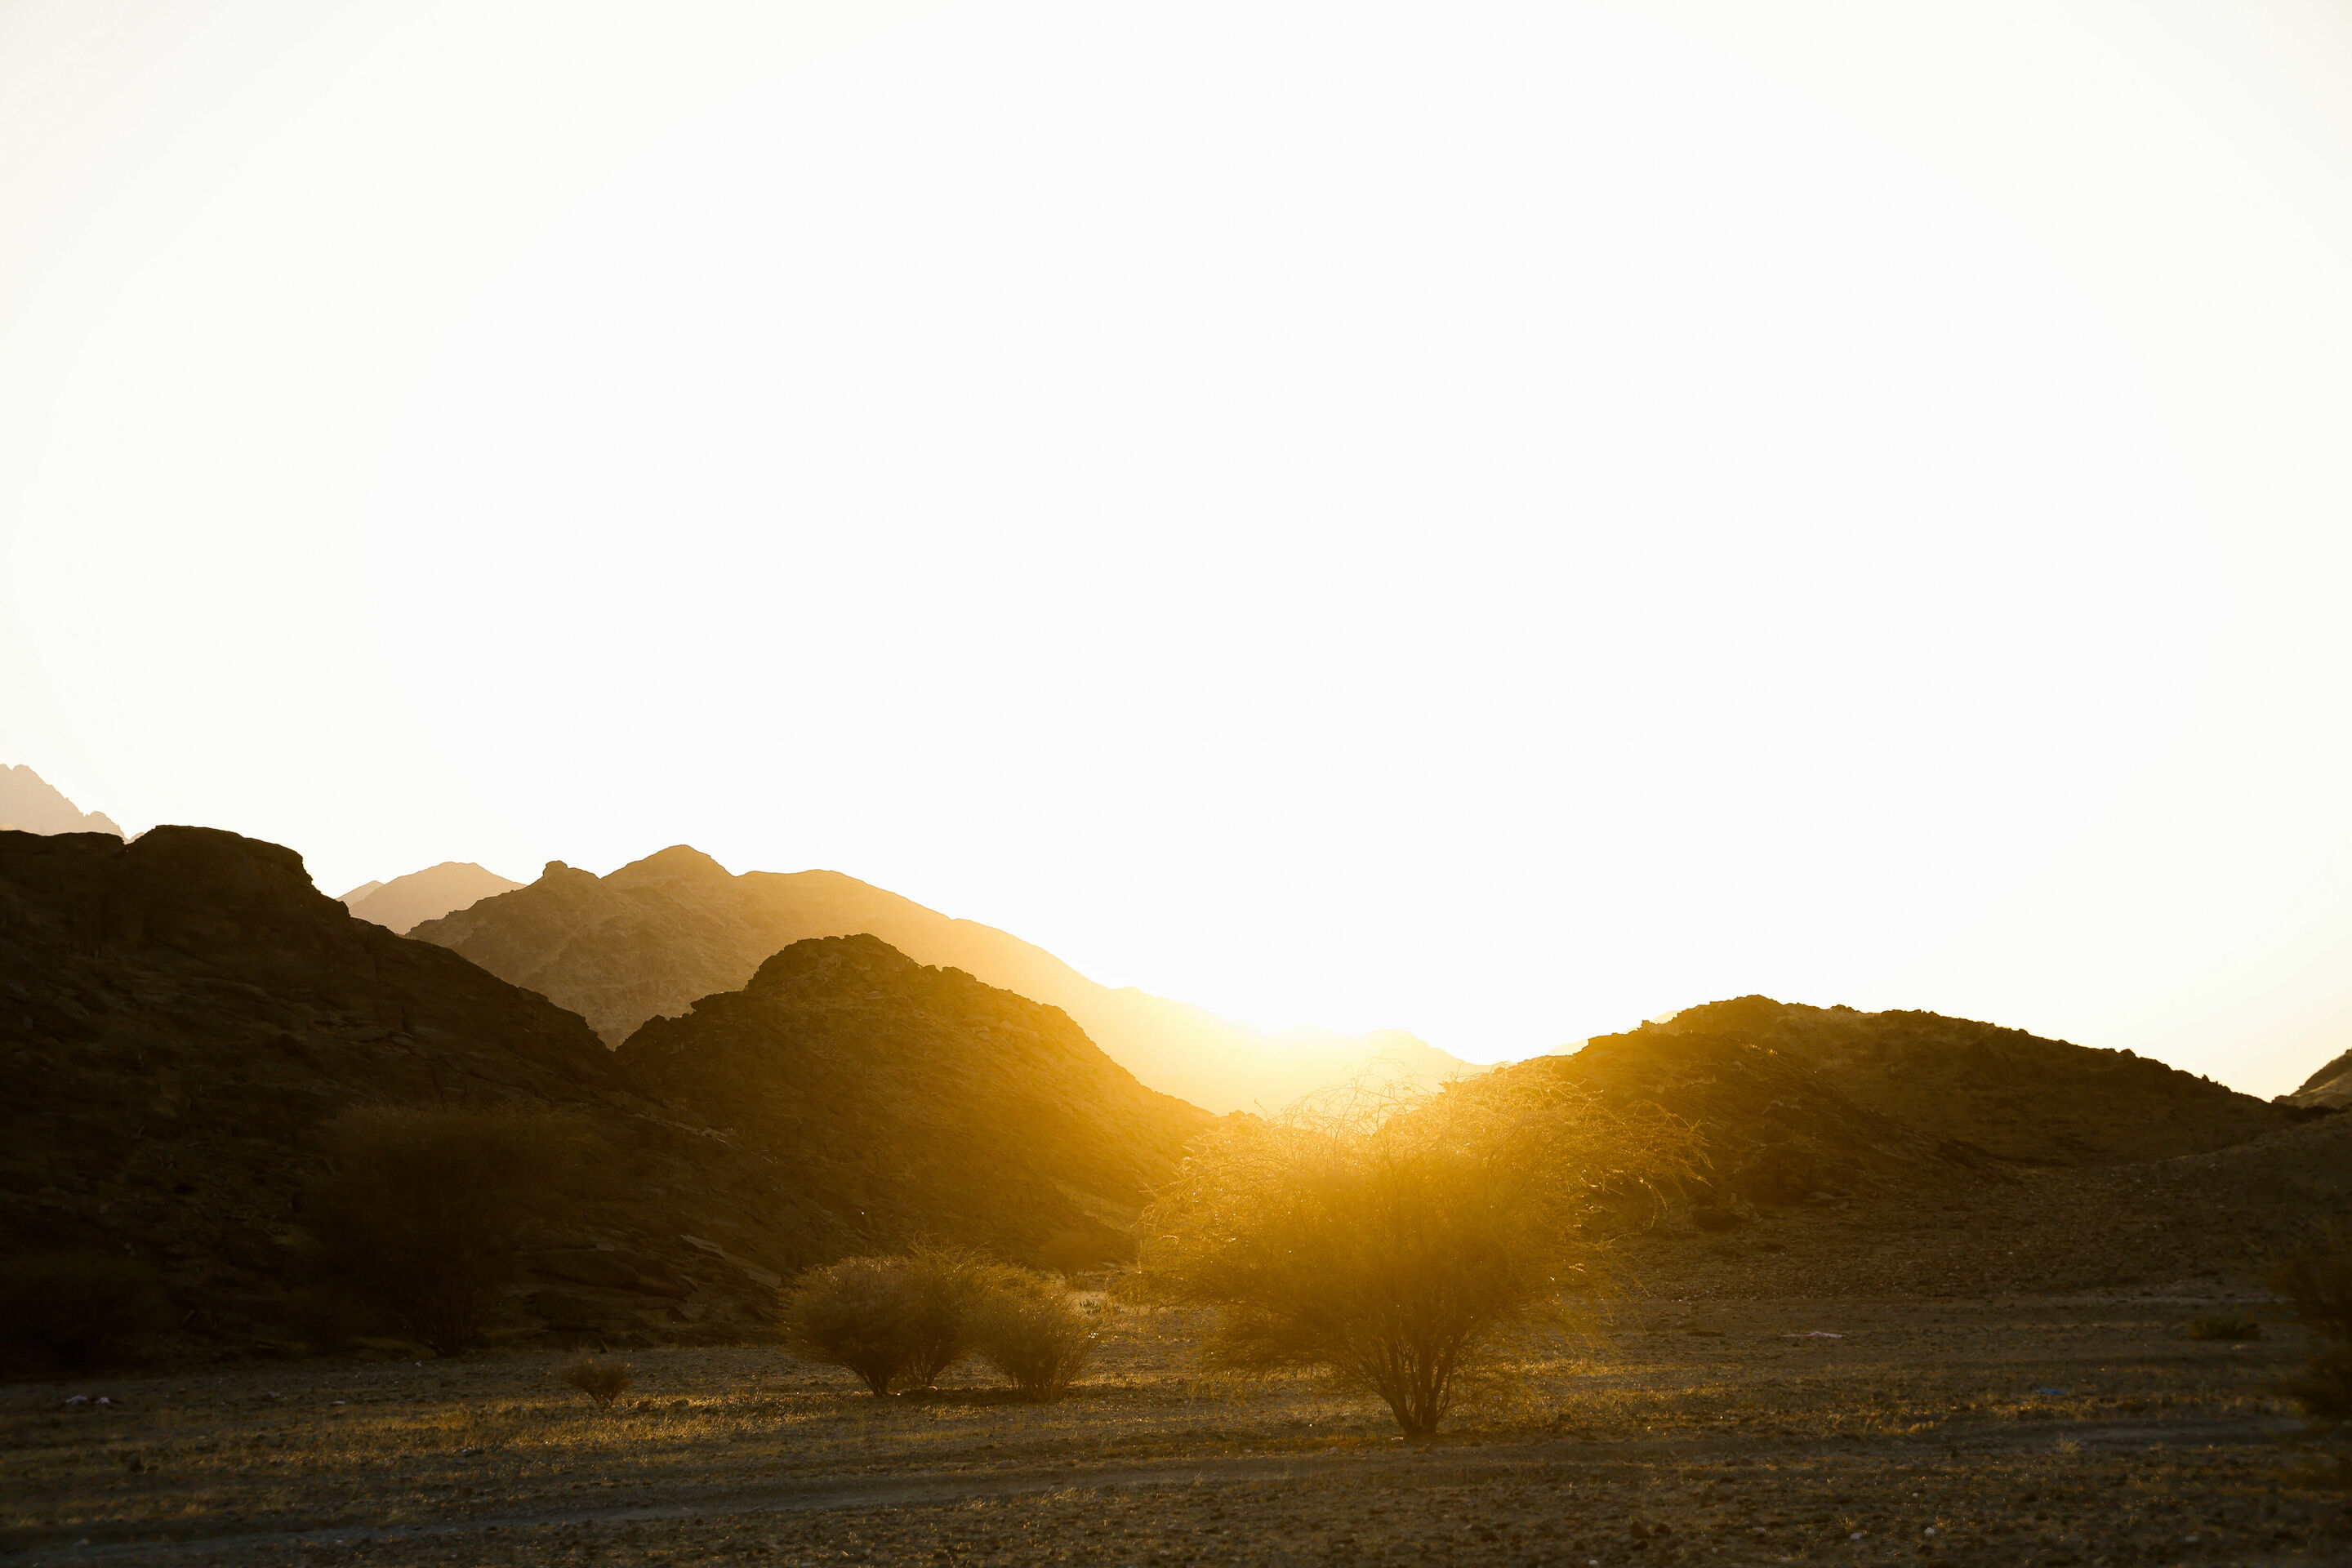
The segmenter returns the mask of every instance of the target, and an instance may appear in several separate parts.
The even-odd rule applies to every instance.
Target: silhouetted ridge
[[[870,933],[921,963],[958,967],[989,984],[1064,1009],[1108,1055],[1152,1086],[1218,1110],[1278,1104],[1334,1082],[1365,1076],[1431,1085],[1468,1067],[1401,1031],[1350,1037],[1301,1031],[1274,1036],[1177,1001],[1097,984],[1044,950],[989,926],[946,916],[833,870],[732,875],[705,854],[679,844],[600,878],[554,861],[538,882],[415,928],[411,935],[457,950],[490,971],[577,1010],[614,1046],[649,1018],[682,1015],[696,997],[743,986],[768,955],[804,938]]]

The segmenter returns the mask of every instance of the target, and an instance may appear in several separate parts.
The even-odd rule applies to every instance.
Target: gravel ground
[[[0,1561],[50,1563],[1716,1563],[1948,1562],[2005,1565],[2352,1563],[2352,1506],[2335,1472],[2293,1442],[2299,1424],[2269,1388],[2303,1347],[2288,1330],[2240,1344],[2182,1339],[2187,1319],[2245,1302],[2087,1297],[1997,1300],[1654,1301],[1634,1305],[1528,1373],[1527,1392],[1423,1444],[1401,1442],[1381,1409],[1306,1381],[1235,1387],[1191,1375],[1189,1323],[1143,1312],[1108,1312],[1097,1372],[1063,1404],[1032,1407],[969,1378],[926,1395],[876,1401],[837,1373],[761,1347],[641,1352],[636,1389],[606,1415],[554,1381],[555,1356],[311,1362],[0,1387]]]

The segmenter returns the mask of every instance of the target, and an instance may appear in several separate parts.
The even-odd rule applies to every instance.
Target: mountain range
[[[412,937],[451,949],[509,982],[537,991],[583,1016],[608,1043],[617,1044],[651,1018],[681,1016],[698,996],[741,988],[771,953],[805,938],[869,933],[920,963],[962,969],[986,983],[1062,1009],[1109,1056],[1147,1085],[1213,1111],[1278,1106],[1338,1081],[1363,1077],[1427,1087],[1476,1068],[1399,1030],[1354,1037],[1310,1031],[1273,1033],[1137,989],[1101,986],[1043,949],[986,924],[953,918],[833,870],[730,873],[707,854],[677,845],[602,876],[551,861],[537,881],[413,928]]]
[[[801,942],[770,956],[740,994],[713,996],[610,1050],[578,1016],[436,946],[395,936],[315,890],[295,851],[216,830],[164,826],[130,844],[97,834],[0,836],[0,1260],[63,1250],[133,1256],[153,1267],[194,1336],[264,1345],[294,1338],[303,1277],[302,1190],[321,1168],[320,1125],[349,1106],[471,1103],[560,1110],[576,1118],[598,1142],[597,1184],[542,1218],[517,1313],[523,1332],[740,1339],[766,1319],[780,1279],[808,1264],[942,1235],[1020,1260],[1068,1262],[1116,1256],[1150,1188],[1168,1178],[1207,1113],[1141,1087],[1056,1010],[908,959],[870,936]]]
[[[176,1340],[283,1349],[303,1342],[304,1187],[322,1168],[321,1124],[353,1105],[492,1104],[566,1112],[594,1137],[598,1179],[543,1214],[499,1331],[523,1340],[738,1342],[767,1333],[776,1284],[804,1265],[937,1237],[1024,1261],[1081,1267],[1119,1258],[1151,1190],[1171,1179],[1210,1113],[1139,1083],[1062,1007],[901,951],[877,931],[782,935],[750,973],[644,1020],[614,1047],[575,1012],[434,942],[399,937],[318,892],[293,850],[215,830],[167,826],[128,843],[110,835],[0,833],[0,1261],[49,1251],[129,1255],[157,1271],[180,1314]],[[2320,1103],[2263,1102],[2148,1059],[1930,1013],[1811,1007],[1751,995],[1703,1005],[1499,1072],[1559,1074],[1612,1103],[1650,1103],[1691,1127],[1705,1155],[1699,1174],[1672,1193],[1598,1194],[1623,1277],[1643,1289],[1688,1296],[2252,1287],[2274,1247],[2352,1202],[2352,1119]],[[777,937],[778,907],[957,942],[1056,979],[1049,955],[830,873],[733,879],[690,850],[670,850],[603,879],[563,868],[466,911],[509,910],[472,931],[536,947],[609,1018],[667,998],[665,963],[732,965],[740,944]],[[2352,1065],[2339,1058],[2313,1079],[2325,1090]]]

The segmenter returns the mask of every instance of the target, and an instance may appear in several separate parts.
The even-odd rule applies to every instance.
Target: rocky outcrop
[[[1427,1085],[1475,1068],[1400,1031],[1352,1037],[1307,1031],[1274,1034],[1132,988],[1102,987],[1040,948],[992,927],[950,917],[834,871],[730,874],[709,856],[679,845],[601,877],[554,861],[534,884],[414,929],[412,936],[454,949],[493,973],[575,1009],[615,1046],[648,1018],[680,1016],[698,996],[743,986],[768,955],[805,938],[870,933],[922,963],[961,969],[987,984],[1065,1010],[1108,1055],[1149,1086],[1217,1111],[1282,1103],[1334,1082],[1359,1077]]]
[[[782,956],[765,986],[740,1003],[719,997],[616,1058],[580,1017],[436,946],[399,938],[316,891],[293,851],[215,830],[162,826],[129,845],[109,836],[0,833],[0,1259],[71,1248],[134,1257],[158,1270],[187,1336],[236,1344],[293,1343],[302,1280],[301,1190],[320,1168],[317,1128],[350,1105],[467,1102],[561,1110],[579,1118],[598,1150],[595,1181],[544,1219],[504,1331],[627,1339],[737,1339],[761,1331],[777,1281],[807,1264],[929,1233],[976,1242],[1025,1261],[1070,1229],[1104,1240],[1150,1183],[1172,1173],[1181,1137],[1202,1118],[1137,1087],[1056,1013],[912,963],[873,942],[847,964]]]
[[[60,792],[45,781],[29,765],[0,765],[0,831],[17,831],[45,835],[86,832],[106,833],[119,838],[125,837],[121,827],[101,813],[81,811]]]
[[[353,915],[403,934],[416,925],[522,886],[473,863],[445,862],[429,868],[394,879],[388,883],[370,882],[343,895],[341,900]]]

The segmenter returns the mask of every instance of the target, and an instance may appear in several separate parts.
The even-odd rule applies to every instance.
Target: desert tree
[[[574,1120],[556,1113],[477,1107],[361,1107],[342,1112],[321,1130],[329,1168],[306,1194],[305,1213],[327,1271],[397,1313],[416,1339],[440,1356],[456,1354],[475,1340],[487,1304],[519,1268],[521,1242],[585,1162],[588,1136]]]
[[[1603,1285],[1601,1254],[1586,1225],[1603,1194],[1662,1190],[1690,1174],[1694,1146],[1687,1128],[1654,1108],[1612,1108],[1537,1063],[1467,1079],[1425,1096],[1392,1089],[1308,1101],[1276,1117],[1232,1116],[1202,1138],[1145,1218],[1136,1288],[1168,1302],[1213,1309],[1215,1321],[1204,1351],[1212,1367],[1244,1374],[1316,1368],[1382,1399],[1407,1435],[1428,1435],[1465,1397],[1497,1385],[1572,1300],[1596,1294]]]

